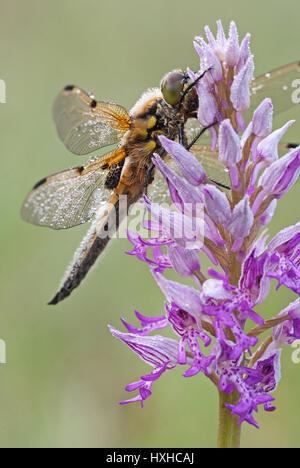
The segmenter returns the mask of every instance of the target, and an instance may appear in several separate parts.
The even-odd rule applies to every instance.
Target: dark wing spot
[[[294,148],[296,148],[300,145],[296,143],[288,143],[287,146],[287,148],[291,148],[289,149]]]
[[[69,85],[65,86],[64,90],[67,91],[72,91],[73,90],[75,86],[73,85]]]
[[[42,179],[34,185],[33,190],[37,189],[38,187],[44,184],[47,180],[47,178],[44,178]]]
[[[85,166],[80,166],[76,168],[79,174],[81,175],[82,171],[83,173],[84,167]]]
[[[91,108],[95,108],[97,105],[97,101],[93,99],[90,104],[90,106]]]

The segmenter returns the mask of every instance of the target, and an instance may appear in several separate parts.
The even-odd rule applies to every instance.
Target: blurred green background
[[[123,387],[148,372],[149,368],[121,343],[112,338],[107,329],[108,322],[118,328],[120,315],[132,321],[134,308],[145,314],[160,315],[163,309],[163,297],[145,265],[123,253],[130,247],[126,240],[114,241],[101,261],[80,288],[67,300],[57,307],[45,305],[56,290],[61,277],[86,229],[83,225],[68,231],[52,231],[25,224],[20,219],[19,211],[26,193],[38,179],[55,171],[82,163],[84,159],[70,154],[58,139],[51,116],[52,103],[58,91],[66,84],[74,83],[95,94],[98,99],[112,100],[130,108],[145,89],[157,85],[164,73],[176,67],[198,68],[198,58],[192,46],[193,37],[203,33],[203,27],[208,23],[215,32],[215,21],[221,18],[227,31],[230,19],[236,20],[241,38],[248,31],[252,33],[251,49],[255,55],[256,75],[300,58],[299,29],[300,4],[298,0],[253,0],[249,2],[226,1],[136,0],[50,0],[0,0],[0,78],[5,80],[7,88],[7,104],[0,104],[1,182],[0,186],[1,230],[0,336],[7,344],[7,364],[0,366],[0,447],[215,447],[217,425],[217,394],[211,383],[201,376],[184,380],[177,371],[167,373],[153,388],[153,395],[141,410],[138,405],[118,406],[118,401],[128,397]],[[276,395],[277,411],[271,414],[260,411],[257,417],[261,428],[243,427],[243,447],[299,447],[300,391],[300,367],[291,363],[291,349],[286,349],[283,354],[282,381]],[[281,202],[271,227],[272,235],[280,228],[299,221],[299,186]],[[293,297],[283,290],[277,293],[273,292],[264,307],[265,316],[275,315]],[[300,123],[289,131],[288,138],[293,141],[300,141]],[[287,113],[278,120],[278,125],[289,118],[300,117],[300,111]]]

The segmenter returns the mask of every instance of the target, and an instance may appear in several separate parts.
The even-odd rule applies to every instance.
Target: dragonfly
[[[160,89],[156,88],[146,91],[129,112],[123,106],[109,102],[96,100],[94,95],[87,93],[77,86],[68,85],[58,95],[53,106],[53,116],[59,136],[69,151],[77,155],[85,155],[105,147],[117,144],[115,148],[103,156],[99,157],[92,156],[87,164],[61,171],[40,180],[29,193],[24,202],[21,213],[23,220],[36,225],[49,227],[56,230],[69,228],[92,221],[87,233],[76,252],[57,292],[49,304],[54,305],[69,296],[82,281],[128,214],[131,206],[140,200],[148,185],[154,185],[159,178],[152,163],[153,154],[157,152],[162,156],[166,156],[158,138],[159,134],[186,144],[189,124],[196,121],[198,100],[194,84],[183,70],[176,70],[169,73],[163,78]],[[260,76],[251,82],[251,113],[265,97],[271,97],[276,115],[296,105],[298,100],[292,99],[293,86],[300,77],[300,62],[296,61]],[[211,152],[207,142],[201,139],[191,149],[205,168],[208,178],[225,187],[230,185],[228,174],[218,158],[218,151]],[[120,210],[120,200],[124,195],[128,201],[126,210]],[[294,145],[282,145],[283,150]],[[159,190],[155,189],[156,197]],[[196,81],[202,78],[201,74]]]

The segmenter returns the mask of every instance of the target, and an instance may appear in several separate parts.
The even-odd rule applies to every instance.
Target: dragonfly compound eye
[[[171,106],[176,106],[180,101],[185,81],[185,76],[183,72],[179,71],[173,71],[164,76],[161,82],[161,89],[164,100]]]

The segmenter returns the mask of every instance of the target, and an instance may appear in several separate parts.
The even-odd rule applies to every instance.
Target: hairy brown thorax
[[[126,153],[125,168],[122,163],[112,167],[109,172],[106,181],[106,188],[117,188],[122,175],[123,182],[129,185],[138,184],[143,188],[148,169],[151,165],[153,154],[161,150],[161,146],[158,136],[163,135],[170,139],[178,139],[179,127],[184,125],[188,119],[196,116],[196,113],[198,100],[196,91],[192,88],[187,95],[180,106],[169,106],[159,94],[149,99],[145,95],[145,101],[140,104],[131,116],[132,120],[131,127],[125,135],[122,143]]]

